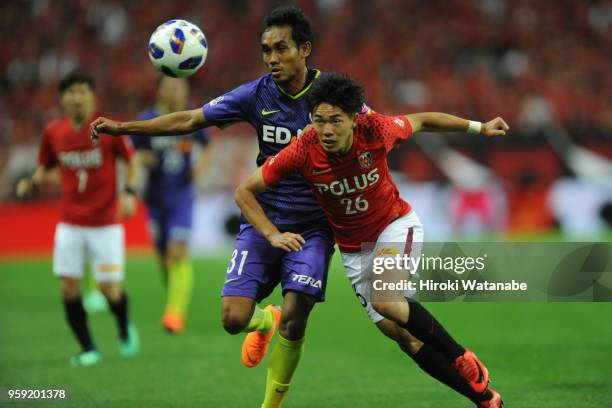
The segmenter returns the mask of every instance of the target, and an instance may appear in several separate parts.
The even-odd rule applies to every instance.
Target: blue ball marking
[[[203,33],[203,32],[196,28],[192,28],[191,31],[191,32],[205,49],[206,48],[208,47],[206,39],[204,34]]]
[[[172,51],[176,54],[180,54],[182,51],[185,41],[185,36],[182,30],[178,28],[176,29],[175,29],[173,34],[170,40],[170,43]]]
[[[163,49],[159,48],[155,43],[149,43],[149,52],[150,56],[154,59],[159,59],[163,57],[164,53]]]
[[[197,67],[201,62],[202,60],[202,56],[198,56],[194,57],[191,57],[183,61],[179,64],[179,69],[193,69]]]
[[[161,71],[166,75],[172,77],[177,78],[177,75],[169,68],[163,65],[161,67]]]

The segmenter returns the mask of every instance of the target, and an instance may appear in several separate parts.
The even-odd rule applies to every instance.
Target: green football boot
[[[103,360],[99,352],[95,350],[84,352],[71,357],[69,361],[71,365],[75,367],[80,366],[91,366],[99,363]]]
[[[120,344],[120,354],[125,357],[134,357],[138,353],[139,349],[139,336],[137,330],[133,324],[129,323],[128,326],[128,336],[127,340],[122,340]]]
[[[107,299],[99,290],[95,289],[96,290],[91,290],[86,293],[83,299],[83,305],[87,313],[91,315],[108,311],[109,308]]]

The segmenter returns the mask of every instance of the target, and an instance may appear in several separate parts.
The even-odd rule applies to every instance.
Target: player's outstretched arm
[[[288,252],[295,251],[300,251],[305,241],[301,235],[288,232],[281,233],[264,212],[255,195],[263,191],[267,188],[262,173],[262,169],[258,167],[251,175],[251,176],[238,187],[235,192],[235,200],[245,217],[257,231],[269,241],[273,247],[282,249]]]
[[[177,135],[190,133],[196,130],[208,126],[203,112],[201,108],[191,110],[174,112],[148,120],[123,122],[114,121],[104,117],[99,117],[90,124],[90,130],[91,138],[95,140],[99,138],[99,134],[103,133],[115,136],[128,134],[133,135],[158,136]]]
[[[467,120],[450,114],[435,112],[424,112],[405,115],[410,122],[414,133],[421,131],[443,132],[444,131],[462,131],[470,133],[482,134],[489,137],[500,136],[504,136],[509,129],[507,124],[500,116],[485,123]]]

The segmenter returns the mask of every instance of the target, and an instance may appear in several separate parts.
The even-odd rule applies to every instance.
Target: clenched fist
[[[137,202],[136,197],[132,194],[124,193],[119,196],[119,214],[121,218],[131,218],[136,213]]]
[[[16,194],[19,199],[22,199],[27,197],[31,195],[35,189],[35,185],[31,178],[27,177],[20,180],[19,181],[16,186]]]
[[[102,133],[108,134],[114,136],[118,136],[122,134],[120,127],[118,122],[109,119],[104,117],[99,117],[90,124],[90,136],[93,141],[99,139],[99,134]]]
[[[502,136],[506,135],[506,133],[509,129],[508,125],[500,116],[490,121],[482,124],[481,133],[482,134],[489,137]]]

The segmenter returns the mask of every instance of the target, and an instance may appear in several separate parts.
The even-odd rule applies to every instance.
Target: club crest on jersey
[[[367,151],[360,154],[359,154],[358,158],[358,162],[361,168],[363,169],[367,169],[371,167],[372,163],[372,156],[370,151]]]

